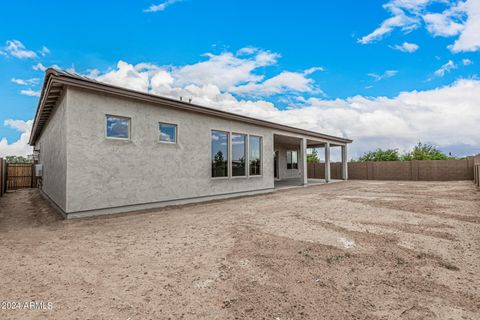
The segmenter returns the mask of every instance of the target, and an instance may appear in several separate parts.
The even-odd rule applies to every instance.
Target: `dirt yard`
[[[70,221],[62,220],[35,190],[16,191],[0,199],[0,302],[51,302],[51,310],[0,310],[0,319],[268,319],[276,320],[297,319],[480,319],[480,195],[471,182],[351,182],[279,191],[271,194],[130,214]]]

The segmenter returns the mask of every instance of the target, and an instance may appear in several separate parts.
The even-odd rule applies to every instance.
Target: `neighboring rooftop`
[[[232,113],[169,98],[164,97],[104,83],[95,80],[84,76],[69,72],[52,68],[47,69],[33,125],[29,144],[34,145],[49,117],[61,96],[66,85],[88,89],[100,92],[107,93],[139,100],[174,108],[181,109],[193,112],[201,113],[226,119],[235,120],[261,126],[294,133],[301,134],[341,143],[352,143],[350,139],[323,134],[321,133],[289,126]]]

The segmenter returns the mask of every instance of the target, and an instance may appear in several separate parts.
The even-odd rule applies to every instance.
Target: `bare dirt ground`
[[[23,190],[0,197],[0,301],[41,301],[53,303],[53,310],[0,310],[0,319],[357,319],[480,319],[480,195],[471,182],[351,182],[280,191],[272,194],[164,209],[140,213],[68,221],[62,220],[35,190]]]

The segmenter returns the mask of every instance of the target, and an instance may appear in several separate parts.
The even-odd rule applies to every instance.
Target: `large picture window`
[[[238,134],[232,133],[232,176],[246,176],[246,135],[242,134]]]
[[[178,126],[174,124],[160,123],[159,122],[160,140],[161,142],[172,143],[176,143],[177,127]]]
[[[249,136],[249,174],[250,176],[261,175],[261,163],[262,151],[261,153],[262,147],[262,138],[257,136]]]
[[[106,115],[106,137],[114,139],[130,139],[130,118],[110,115]]]
[[[288,152],[287,150],[287,169],[298,169],[298,152],[289,150]]]
[[[229,134],[225,132],[216,131],[212,131],[211,136],[211,148],[212,170],[212,177],[228,177],[228,161],[229,139]]]

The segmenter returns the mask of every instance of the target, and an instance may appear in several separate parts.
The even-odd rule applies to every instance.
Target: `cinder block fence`
[[[349,179],[369,180],[400,180],[423,181],[446,181],[469,180],[474,180],[474,157],[469,157],[464,160],[445,160],[405,161],[360,162],[348,162],[348,175]],[[325,175],[325,163],[308,164],[308,174],[309,178],[324,179]],[[341,179],[341,163],[331,163],[331,179]],[[480,156],[477,161],[480,166]]]

